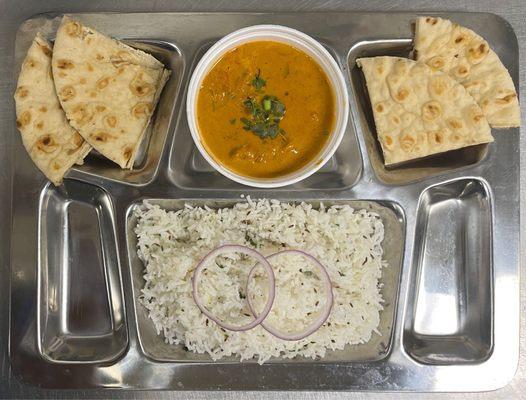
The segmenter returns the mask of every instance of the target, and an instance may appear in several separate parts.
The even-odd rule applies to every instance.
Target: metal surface
[[[490,358],[493,347],[493,322],[494,318],[493,277],[499,275],[494,273],[492,260],[491,211],[489,188],[481,180],[463,179],[427,188],[421,196],[416,219],[412,266],[403,340],[405,351],[418,362],[426,364],[465,364],[482,362]]]
[[[111,362],[121,355],[127,347],[127,329],[124,319],[124,306],[120,270],[113,223],[114,219],[110,197],[98,187],[68,180],[59,189],[50,184],[43,189],[39,204],[40,226],[38,240],[39,250],[37,329],[38,352],[49,362],[78,363]]]
[[[354,57],[363,52],[381,53],[386,40],[401,39],[406,51],[415,14],[119,14],[87,14],[75,15],[82,21],[112,36],[167,43],[169,48],[177,48],[183,65],[194,65],[204,47],[233,30],[258,23],[275,23],[299,29],[319,39],[333,54],[347,76],[350,90],[354,95],[350,102],[353,120],[346,135],[349,142],[348,151],[336,158],[335,171],[325,170],[304,181],[283,190],[255,190],[233,183],[212,170],[196,174],[185,164],[173,164],[172,159],[187,159],[193,146],[184,117],[184,89],[174,98],[169,91],[162,95],[161,106],[153,123],[155,131],[161,122],[176,129],[168,129],[164,146],[148,150],[145,165],[151,157],[160,161],[151,181],[141,182],[140,188],[117,182],[112,171],[101,167],[91,158],[70,173],[66,189],[84,198],[95,208],[99,207],[95,196],[88,194],[96,185],[107,192],[110,221],[116,231],[116,257],[121,259],[130,346],[120,359],[113,361],[108,357],[98,364],[70,363],[84,359],[83,346],[89,347],[89,338],[73,347],[69,345],[62,364],[51,364],[41,357],[35,343],[46,342],[35,330],[36,323],[18,311],[26,304],[45,303],[47,299],[37,299],[31,284],[22,288],[16,277],[22,274],[35,280],[35,253],[26,251],[33,243],[12,241],[12,289],[23,296],[12,295],[11,350],[11,367],[21,378],[36,385],[55,388],[108,387],[162,389],[284,389],[435,390],[439,391],[488,390],[501,387],[512,378],[518,356],[518,314],[509,311],[518,308],[518,128],[496,135],[496,143],[478,163],[458,152],[442,157],[447,168],[422,167],[417,163],[408,173],[383,171],[384,175],[397,174],[405,183],[412,181],[413,171],[426,171],[413,184],[397,185],[382,182],[371,156],[377,149],[365,150],[365,130],[370,128],[370,105],[360,100],[365,96],[363,85],[357,86]],[[225,362],[213,363],[200,356],[186,363],[177,355],[160,358],[146,357],[143,350],[152,355],[151,350],[140,346],[141,336],[134,319],[138,314],[129,279],[135,251],[124,243],[130,240],[130,226],[126,226],[129,205],[139,198],[238,200],[240,193],[286,200],[324,200],[367,199],[399,203],[407,221],[399,304],[396,315],[390,352],[384,357],[353,362],[349,353],[334,354],[318,363],[300,359],[295,362],[277,361],[261,366],[254,363]],[[432,225],[415,223],[415,216],[429,211],[418,209],[418,199],[424,190],[434,192],[428,186],[464,176],[470,177],[465,186],[489,187],[484,191],[485,205],[478,211],[459,193],[457,201],[466,203],[465,210],[479,216],[478,220],[466,221],[458,230],[477,222],[468,244],[471,252],[481,253],[488,248],[497,255],[492,263],[473,263],[465,253],[453,256],[451,268],[457,264],[464,277],[472,279],[473,270],[494,269],[494,295],[476,295],[466,284],[456,292],[466,300],[466,310],[459,309],[460,317],[481,317],[468,323],[458,335],[420,338],[414,329],[404,336],[403,327],[413,303],[417,313],[420,307],[410,289],[421,283],[412,278],[422,266],[413,258],[415,237],[443,233]],[[513,77],[517,76],[517,44],[507,24],[496,16],[487,14],[456,14],[447,16],[478,31],[487,28],[486,38],[498,51]],[[13,237],[31,237],[33,225],[47,216],[48,210],[41,208],[38,215],[38,192],[13,206]],[[61,17],[42,15],[23,23],[17,36],[15,74],[30,41],[37,31],[51,38]],[[16,157],[14,198],[22,197],[29,187],[42,186],[43,178],[21,158]],[[171,178],[184,172],[206,185],[197,187],[180,186]],[[64,252],[61,242],[50,237],[38,243],[48,251]],[[348,170],[361,170],[363,175],[351,186],[345,185],[343,177]],[[491,274],[481,272],[481,291],[491,286]],[[141,272],[136,264],[130,279],[137,279]],[[191,72],[189,68],[180,72],[185,83]],[[439,289],[434,281],[425,291],[432,293]],[[365,162],[355,155],[358,149],[357,137]],[[396,275],[385,285],[398,286]],[[512,161],[512,166],[502,167],[501,160]],[[142,328],[148,321],[143,317],[138,319]],[[505,176],[509,181],[505,188],[500,184]],[[456,201],[453,189],[448,201]],[[494,240],[490,241],[489,231],[494,231]],[[395,297],[385,299],[396,304]],[[392,230],[385,233],[401,236]],[[433,219],[431,211],[425,220]],[[331,181],[329,187],[319,185]],[[105,291],[93,295],[105,296]],[[58,333],[50,327],[52,336]]]
[[[99,397],[111,396],[112,397],[122,397],[127,398],[134,397],[138,398],[141,397],[149,398],[153,397],[158,398],[167,398],[178,397],[177,393],[141,393],[133,393],[124,391],[119,393],[113,392],[110,394],[103,392],[70,392],[62,392],[58,393],[38,390],[21,385],[14,380],[8,378],[8,364],[4,362],[2,366],[3,377],[5,378],[6,385],[0,388],[7,390],[4,392],[6,396],[9,390],[10,396],[37,397],[48,397],[52,396],[71,397],[76,396]],[[495,393],[476,395],[461,394],[457,395],[448,395],[448,397],[459,397],[466,398],[477,397],[486,398],[496,396],[503,398],[513,398],[514,394],[517,399],[519,395],[521,386],[520,374],[515,380],[513,385],[501,391]],[[36,4],[33,3],[31,8],[26,6],[31,2],[17,4],[16,7],[9,7],[11,11],[10,16],[17,15],[15,19],[8,22],[6,21],[5,27],[13,32],[13,27],[19,24],[20,16],[26,15],[37,10]],[[499,10],[505,13],[515,21],[520,21],[524,16],[520,7],[519,6],[520,2],[510,2],[510,6],[499,4]],[[215,398],[219,397],[226,398],[236,398],[242,396],[238,393],[228,394],[208,394],[186,393],[184,397],[201,398]],[[372,2],[366,5],[369,8],[382,8],[396,6],[399,8],[407,8],[408,5],[383,2]],[[8,121],[12,123],[12,110],[7,107],[2,107],[2,121],[7,123]],[[276,394],[269,393],[258,395],[258,397],[268,398],[281,397],[301,397],[301,394],[296,395],[292,394]],[[174,7],[174,5],[171,6],[161,1],[161,2],[154,3],[158,10],[166,9],[168,7]],[[308,396],[314,398],[329,398],[333,395],[329,393],[319,394],[311,396],[305,394],[302,396]],[[497,182],[496,187],[505,188],[510,183],[506,181],[501,183]],[[339,6],[338,2],[330,2],[323,5],[334,8]],[[51,1],[47,3],[47,7],[53,8],[60,3]],[[11,136],[6,137],[2,135],[2,140],[7,140],[4,142],[8,144],[12,142]],[[434,395],[417,395],[416,398],[434,398]],[[369,396],[363,394],[357,394],[348,396],[364,398]],[[90,7],[100,7],[101,3],[95,2]],[[433,6],[446,8],[447,4],[442,3],[438,5]],[[256,397],[255,394],[246,393],[245,397]],[[378,398],[383,396],[380,394],[374,394],[371,398]],[[11,75],[7,78],[9,79],[8,87],[12,86]],[[10,158],[8,154],[4,159],[7,165]],[[386,396],[389,398],[400,397],[395,395],[391,394]],[[242,4],[237,7],[249,7],[250,5],[246,4]],[[137,10],[145,5],[135,5]],[[2,322],[4,327],[7,327],[5,318]],[[71,5],[71,8],[78,9],[78,5]],[[3,213],[7,212],[5,207],[1,209]],[[207,6],[199,5],[196,7],[207,8]],[[9,49],[12,48],[12,44],[5,46]],[[454,2],[454,7],[459,7],[458,3]],[[3,238],[6,239],[8,238],[3,231]],[[308,5],[316,5],[312,2],[308,2]],[[4,149],[11,149],[7,146],[0,148]],[[23,275],[17,278],[23,281]],[[4,67],[9,69],[9,63]],[[484,7],[485,3],[482,3],[480,7]],[[229,7],[236,7],[232,3]],[[5,13],[0,13],[0,15],[8,15]],[[14,130],[10,127],[9,129],[14,133]],[[2,83],[6,82],[8,80],[2,80]],[[1,48],[0,50],[5,51],[5,48]],[[466,3],[463,3],[462,7],[464,7]],[[106,6],[106,10],[111,7]],[[4,37],[10,38],[6,34]],[[364,179],[368,176],[364,174]],[[5,335],[5,330],[1,335]],[[6,241],[1,242],[5,245]],[[363,152],[363,143],[361,143]],[[338,397],[342,397],[342,395],[337,395]],[[274,5],[266,5],[272,7]],[[2,255],[6,255],[5,251]],[[5,336],[1,337],[5,340]],[[148,4],[149,8],[152,5]],[[9,203],[2,203],[5,205]],[[512,313],[513,311],[507,310]],[[12,11],[16,9],[16,12]],[[298,8],[298,6],[293,7]]]

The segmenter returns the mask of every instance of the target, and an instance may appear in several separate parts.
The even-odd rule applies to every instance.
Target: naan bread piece
[[[475,99],[482,109],[491,127],[499,128],[520,127],[520,110],[517,93],[511,76],[497,55],[483,38],[471,30],[441,18],[429,17],[417,17],[414,44],[415,60],[424,62],[432,68],[445,72],[462,84]]]
[[[29,49],[22,66],[14,96],[16,106],[17,124],[24,146],[35,164],[44,174],[51,181],[56,185],[60,185],[66,172],[76,163],[81,164],[91,148],[68,122],[57,97],[53,81],[51,68],[52,50],[51,45],[41,36],[37,35]]]
[[[357,61],[365,76],[378,136],[384,155],[385,165],[391,165],[459,148],[493,141],[490,127],[480,108],[464,87],[444,73],[435,71],[425,64],[402,58],[385,56],[385,57],[362,58]]]
[[[72,126],[76,128],[86,141],[103,155],[124,168],[131,169],[138,149],[164,85],[170,74],[158,60],[148,54],[133,48],[84,26],[80,22],[64,17],[58,30],[54,47],[52,64],[56,90],[62,106]]]

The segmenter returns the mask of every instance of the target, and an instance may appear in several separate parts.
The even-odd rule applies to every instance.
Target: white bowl
[[[187,97],[187,119],[194,142],[202,155],[218,172],[235,181],[252,187],[267,188],[279,187],[292,184],[304,179],[316,172],[330,159],[338,147],[344,135],[348,121],[349,105],[348,96],[343,75],[337,63],[326,49],[317,41],[311,37],[295,29],[277,25],[257,25],[238,30],[224,37],[212,46],[199,61],[192,75],[189,85]],[[214,160],[213,156],[209,154],[201,141],[196,116],[198,95],[203,79],[215,64],[224,54],[241,45],[248,42],[265,40],[274,41],[288,44],[306,53],[316,61],[326,74],[331,84],[335,98],[335,123],[329,139],[324,147],[312,161],[300,169],[282,176],[271,178],[254,178],[237,174]]]

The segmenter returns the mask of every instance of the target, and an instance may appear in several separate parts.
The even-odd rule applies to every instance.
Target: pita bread
[[[416,22],[415,41],[415,60],[424,62],[432,68],[445,72],[462,84],[475,99],[482,109],[490,125],[497,128],[520,127],[520,109],[517,95],[513,81],[509,73],[497,55],[483,38],[471,30],[441,18],[425,17],[419,17]]]
[[[72,126],[76,128],[86,141],[104,156],[117,163],[123,168],[132,168],[137,151],[163,87],[169,75],[169,71],[165,70],[163,64],[150,55],[101,34],[65,16],[58,30],[53,53],[52,67],[56,90],[62,106]]]
[[[46,177],[56,185],[60,185],[65,174],[73,164],[80,163],[89,152],[91,148],[76,131],[69,124],[55,92],[51,71],[51,59],[52,49],[50,44],[38,34],[29,49],[22,66],[14,96],[16,106],[17,126],[21,133],[23,144],[33,161]]]
[[[385,164],[390,165],[476,144],[492,142],[491,130],[480,108],[464,87],[442,72],[433,70],[425,64],[400,57],[386,57],[358,58],[357,63],[364,73],[371,102],[377,133],[384,155]]]

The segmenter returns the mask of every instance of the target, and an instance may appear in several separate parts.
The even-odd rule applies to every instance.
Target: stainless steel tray
[[[85,165],[72,171],[61,189],[48,185],[32,165],[20,144],[15,147],[12,238],[10,355],[13,372],[22,380],[38,386],[54,388],[205,389],[271,389],[477,391],[502,388],[513,377],[518,359],[519,311],[519,128],[495,132],[495,144],[459,151],[394,170],[384,169],[374,136],[374,127],[363,80],[353,61],[359,56],[383,54],[407,55],[411,45],[411,25],[416,13],[199,14],[166,13],[162,14],[79,14],[75,16],[92,26],[153,53],[174,71],[163,95],[134,171],[121,171],[96,156],[90,156]],[[135,254],[132,211],[143,198],[177,209],[186,201],[198,204],[227,205],[240,200],[240,194],[294,201],[352,204],[356,207],[371,207],[380,212],[386,226],[385,250],[390,266],[382,278],[387,302],[379,328],[382,334],[363,345],[350,347],[321,360],[274,360],[266,365],[229,359],[217,363],[164,344],[154,331],[136,297],[142,282],[142,267]],[[186,85],[194,64],[208,47],[222,36],[241,27],[263,23],[282,24],[302,30],[320,40],[341,64],[351,96],[351,120],[345,138],[335,156],[316,175],[291,187],[269,191],[241,187],[212,171],[193,146],[184,113]],[[443,15],[483,33],[518,82],[518,43],[507,22],[492,14],[451,13]],[[60,16],[41,14],[23,23],[16,38],[15,75],[36,30],[52,39]]]

